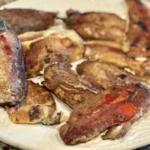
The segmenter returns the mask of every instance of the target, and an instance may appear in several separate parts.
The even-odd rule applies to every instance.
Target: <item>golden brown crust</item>
[[[99,62],[93,61],[85,61],[77,66],[77,71],[80,75],[84,75],[90,79],[98,85],[103,88],[106,89],[114,85],[121,85],[127,83],[132,83],[147,82],[144,79],[133,75],[123,70],[112,64],[108,63]]]
[[[98,12],[90,12],[84,13],[82,14],[76,11],[70,10],[68,12],[67,10],[68,20],[68,27],[73,29],[85,40],[103,40],[121,42],[121,44],[124,38],[125,26],[125,21],[114,14]]]
[[[26,72],[28,77],[33,77],[39,75],[41,70],[43,70],[44,66],[47,64],[55,62],[70,61],[75,61],[80,59],[83,57],[84,49],[83,45],[79,38],[79,41],[77,38],[79,37],[73,31],[66,31],[67,34],[65,36],[65,32],[60,32],[52,34],[50,34],[47,36],[42,38],[35,41],[24,42],[22,43],[23,47],[25,63]],[[77,37],[74,38],[74,36],[77,36]]]
[[[104,45],[96,44],[86,44],[85,47],[86,51],[85,49],[85,57],[89,59],[89,60],[96,61],[96,60],[99,61],[110,63],[114,64],[121,68],[123,68],[127,67],[131,69],[136,73],[141,75],[145,74],[144,70],[145,69],[141,67],[143,66],[141,66],[143,62],[140,62],[128,57],[127,55],[120,50],[115,48]]]
[[[50,121],[53,114],[56,109],[56,106],[53,98],[50,92],[45,89],[45,88],[40,86],[36,84],[31,81],[28,81],[27,95],[25,99],[21,104],[14,107],[11,107],[6,109],[10,118],[13,122],[13,123],[20,124],[30,124],[41,123],[48,124]]]

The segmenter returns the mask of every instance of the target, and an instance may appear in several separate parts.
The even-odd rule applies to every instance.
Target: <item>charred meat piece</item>
[[[146,30],[150,31],[150,29],[148,25],[150,20],[149,15],[150,15],[150,11],[147,6],[146,6],[139,0],[126,0],[126,1],[128,8],[130,23],[133,24],[137,24],[142,30]]]
[[[5,24],[3,20],[1,18],[0,23],[0,67],[0,105],[4,105],[2,106],[9,105],[15,105],[19,103],[24,99],[26,92],[26,81],[24,68],[24,64],[22,55],[22,51],[20,43],[16,35],[15,35],[11,32],[5,28]]]
[[[133,46],[129,48],[131,49],[127,52],[128,57],[137,58],[142,58],[147,59],[148,58],[149,60],[150,56],[150,50],[149,52],[150,48],[150,45],[148,45],[147,50],[142,50],[142,48],[141,47],[137,47]],[[149,38],[148,40],[150,40]]]
[[[80,12],[70,10],[66,12],[68,16],[67,23],[68,27],[75,30],[84,40],[102,40],[122,42],[124,38],[125,26],[125,21],[118,16],[114,14],[99,12],[89,12],[81,14]]]
[[[129,30],[127,34],[127,39],[131,47],[129,52],[129,56],[133,57],[142,56],[147,56],[149,57],[150,55],[148,50],[150,49],[150,26],[150,10],[139,0],[126,0],[126,1],[128,8],[130,24],[129,25]],[[138,53],[135,53],[135,51],[138,51]]]
[[[115,64],[117,66],[121,68],[126,68],[126,67],[131,69],[136,72],[136,73],[141,75],[145,74],[144,70],[145,69],[141,67],[142,62],[137,61],[131,58],[127,57],[127,55],[120,50],[119,50],[115,48],[104,45],[98,44],[86,44],[85,47],[85,57],[92,61],[97,61],[95,60],[99,61]]]
[[[59,64],[54,64],[45,68],[44,74],[44,78],[45,80],[44,85],[50,90],[61,100],[72,108],[76,108],[77,105],[89,99],[89,100],[94,101],[101,98],[99,97],[102,97],[101,90],[100,88],[99,88],[93,83],[89,81],[85,78],[78,75],[72,70],[71,71],[71,66],[68,64],[61,63]]]
[[[53,114],[56,109],[56,106],[53,98],[51,94],[48,90],[43,87],[36,84],[31,81],[28,81],[27,91],[27,95],[23,102],[19,105],[17,105],[13,107],[8,107],[7,110],[9,116],[13,123],[20,124],[31,124],[40,123],[49,124],[50,120],[51,122],[52,116]]]
[[[55,62],[70,61],[74,61],[79,59],[83,57],[84,49],[81,38],[73,31],[69,31],[68,30],[64,31],[51,34],[45,31],[45,33],[34,34],[37,36],[37,40],[29,41],[22,42],[24,54],[25,63],[25,67],[27,75],[27,77],[33,77],[39,75],[41,70],[46,66],[44,65]],[[23,40],[23,37],[28,37],[26,38],[30,39],[28,35],[26,33],[25,36],[21,35],[18,37],[21,37]],[[41,34],[43,34],[42,39],[41,36],[40,38]]]
[[[150,51],[149,53],[150,47],[150,32],[146,32],[140,31],[139,30],[137,26],[138,25],[133,25],[133,27],[130,27],[127,35],[127,43],[129,43],[128,46],[129,44],[128,56],[135,58],[136,57],[150,57]]]
[[[123,137],[128,131],[133,123],[139,120],[144,114],[144,112],[145,114],[148,110],[147,106],[145,109],[141,109],[137,114],[128,121],[120,124],[116,126],[110,127],[102,137],[102,139],[106,140],[109,139],[113,140]]]
[[[120,43],[113,41],[109,41],[97,40],[93,40],[91,41],[87,41],[83,43],[86,44],[97,44],[104,45],[116,48],[121,51],[122,51],[123,45]],[[125,44],[125,46],[126,46],[126,45]]]
[[[73,110],[69,119],[65,125],[63,125],[60,129],[60,135],[65,144],[70,145],[72,145],[85,142],[92,139],[97,136],[101,133],[105,131],[109,128],[123,123],[131,119],[136,116],[139,112],[143,113],[147,111],[150,103],[149,104],[149,99],[150,95],[148,90],[146,88],[139,84],[134,85],[132,84],[128,84],[120,87],[115,86],[114,88],[110,89],[106,92],[105,93],[105,97],[101,99],[100,99],[93,105],[91,105],[85,102],[84,104],[80,105],[79,105]]]
[[[80,75],[84,75],[90,79],[98,85],[103,88],[106,89],[114,85],[120,85],[126,83],[134,83],[144,82],[148,81],[143,79],[145,78],[141,78],[133,75],[119,68],[112,64],[108,63],[99,62],[93,61],[85,61],[77,66],[77,71]]]
[[[52,25],[54,21],[54,16],[55,18],[56,14],[52,12],[47,12],[38,10],[30,9],[26,9],[15,8],[11,9],[6,9],[0,10],[0,15],[7,23],[10,28],[18,34],[20,34],[29,31],[38,31],[46,29],[51,25]]]

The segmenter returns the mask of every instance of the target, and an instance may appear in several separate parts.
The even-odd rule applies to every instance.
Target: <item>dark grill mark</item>
[[[144,31],[147,31],[147,27],[146,26],[142,21],[138,21],[136,24]]]
[[[40,111],[39,110],[38,106],[34,106],[33,108],[29,113],[30,121],[34,121],[32,120],[39,118]]]
[[[146,50],[150,50],[150,44],[149,42],[146,46]]]
[[[124,74],[122,74],[117,77],[118,78],[122,80],[126,78],[128,76]]]
[[[50,62],[50,58],[48,57],[44,59],[45,63],[49,63]]]

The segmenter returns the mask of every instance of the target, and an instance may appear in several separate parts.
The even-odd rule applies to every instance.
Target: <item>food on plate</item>
[[[132,69],[130,70],[136,71],[134,72],[141,75],[145,74],[144,69],[141,65],[143,64],[143,62],[137,61],[134,59],[128,57],[125,53],[118,49],[113,47],[99,44],[85,44],[85,57],[90,60],[93,61],[100,61],[114,64],[121,68],[127,68],[125,67]]]
[[[115,41],[121,43],[123,42],[125,35],[125,31],[126,21],[122,19],[118,16],[114,14],[101,12],[91,12],[81,13],[77,11],[72,10],[68,10],[67,13],[68,18],[67,19],[67,26],[72,29],[73,29],[85,40],[98,40]]]
[[[126,21],[115,14],[104,12],[87,12],[83,13],[73,10],[68,10],[66,19],[58,17],[56,13],[32,9],[25,9],[17,8],[0,10],[0,16],[5,19],[9,30],[5,26],[3,20],[0,20],[0,43],[1,47],[0,84],[0,105],[5,106],[8,115],[14,124],[34,124],[41,123],[47,125],[51,125],[60,123],[61,113],[57,113],[55,118],[57,107],[51,92],[60,100],[71,108],[72,111],[67,122],[62,125],[59,130],[60,136],[63,141],[66,145],[74,145],[86,142],[93,139],[101,133],[102,139],[117,139],[125,135],[133,123],[141,118],[147,112],[150,105],[150,93],[149,88],[150,81],[149,77],[150,73],[150,42],[150,17],[150,10],[139,0],[125,0],[127,4],[130,21],[128,31],[126,31],[127,26]],[[87,60],[80,61],[74,72],[74,66],[69,64],[82,58],[86,58]],[[34,83],[40,77],[42,86]],[[33,78],[27,81],[28,85],[26,91],[26,85],[25,70],[28,79]],[[46,30],[54,24],[53,28]],[[36,79],[31,77],[37,77]]]
[[[10,9],[6,9],[0,10],[0,16],[6,21],[9,28],[16,32],[18,34],[20,34],[29,31],[38,31],[42,30],[47,29],[53,24],[56,13],[51,12],[47,12],[39,10],[31,9],[30,9],[12,8],[8,8]]]
[[[109,41],[99,40],[90,40],[92,41],[87,41],[83,43],[86,44],[98,44],[112,47],[117,48],[117,49],[122,51],[123,45],[124,44],[113,41]]]
[[[85,101],[85,103],[77,106],[72,112],[69,119],[66,123],[67,124],[62,125],[60,129],[60,135],[65,144],[69,145],[73,145],[86,142],[92,139],[97,136],[111,127],[117,126],[123,123],[133,119],[135,116],[139,116],[140,113],[142,117],[144,113],[148,111],[150,94],[149,92],[143,85],[139,84],[126,84],[122,86],[116,86],[111,88],[106,91],[105,90],[105,95],[104,97],[99,99],[93,103],[88,103],[88,101]]]
[[[36,84],[31,81],[28,81],[27,92],[27,94],[23,102],[20,104],[13,107],[7,107],[7,109],[6,109],[10,118],[13,122],[13,123],[20,124],[32,124],[39,123],[48,124],[52,124],[52,116],[54,113],[56,109],[56,105],[54,100],[50,92],[45,88]]]
[[[39,75],[41,70],[46,66],[44,65],[55,62],[70,61],[75,61],[80,59],[83,57],[84,51],[83,42],[81,38],[73,31],[69,30],[64,30],[66,31],[60,31],[53,33],[49,31],[41,32],[37,33],[37,34],[32,32],[30,33],[26,33],[22,35],[19,36],[20,39],[22,39],[22,42],[24,54],[25,63],[25,67],[27,75],[27,77],[33,77]],[[30,40],[24,40],[26,37]],[[33,38],[36,36],[37,40]]]
[[[139,0],[126,0],[127,6],[128,6],[129,18],[130,23],[129,24],[129,29],[127,35],[127,41],[129,42],[129,46],[130,46],[128,55],[131,57],[139,57],[143,56],[146,57],[150,57],[150,51],[149,53],[150,47],[150,42],[149,44],[150,36],[150,17],[149,19],[150,13],[150,9]]]
[[[102,134],[102,139],[105,140],[109,139],[113,140],[123,137],[128,131],[131,126],[134,122],[133,123],[132,119],[124,123],[119,124],[121,125],[114,126],[109,128],[103,136]],[[138,120],[140,118],[140,114],[139,116]]]
[[[90,102],[97,100],[98,98],[99,100],[101,96],[102,98],[101,89],[99,88],[87,79],[82,76],[80,76],[77,74],[72,70],[71,69],[71,65],[64,63],[57,64],[59,63],[46,67],[44,71],[44,80],[45,78],[44,86],[45,86],[50,90],[62,101],[68,105],[72,108],[76,108],[77,105],[81,104],[88,99],[92,101]]]
[[[20,43],[15,34],[14,34],[6,28],[5,23],[3,19],[0,19],[0,58],[1,56],[0,63],[0,105],[4,106],[7,105],[15,105],[19,103],[24,99],[26,92],[26,81],[24,67],[23,59],[22,55],[22,51]]]
[[[80,75],[84,75],[90,79],[95,83],[101,87],[101,88],[106,89],[112,86],[117,85],[121,85],[125,83],[138,83],[142,82],[148,85],[149,84],[148,81],[150,81],[146,78],[138,77],[129,73],[126,71],[122,69],[121,69],[114,65],[110,63],[99,62],[95,61],[84,61],[84,62],[78,65],[77,67],[77,71]]]

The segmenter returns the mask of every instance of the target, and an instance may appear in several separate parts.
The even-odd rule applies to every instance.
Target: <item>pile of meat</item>
[[[130,21],[128,25],[126,21],[114,14],[102,12],[87,12],[83,13],[73,10],[66,11],[67,18],[57,18],[57,14],[52,12],[47,12],[30,9],[8,9],[0,10],[0,15],[3,19],[0,23],[0,45],[1,49],[0,53],[1,57],[0,70],[0,105],[4,106],[10,118],[14,123],[29,124],[42,123],[48,125],[56,124],[60,122],[60,113],[54,118],[53,116],[56,111],[56,104],[51,92],[72,109],[70,116],[67,122],[59,128],[60,136],[66,145],[73,145],[91,140],[102,132],[107,131],[102,136],[103,139],[116,139],[125,135],[133,123],[138,120],[148,111],[150,104],[150,51],[149,53],[150,45],[150,10],[139,0],[126,0]],[[47,29],[55,24],[55,19],[65,20],[65,28],[63,31],[51,32]],[[27,79],[43,75],[44,79],[41,86]],[[74,71],[70,63],[85,58],[83,62],[77,65]],[[125,30],[128,26],[128,31]]]

